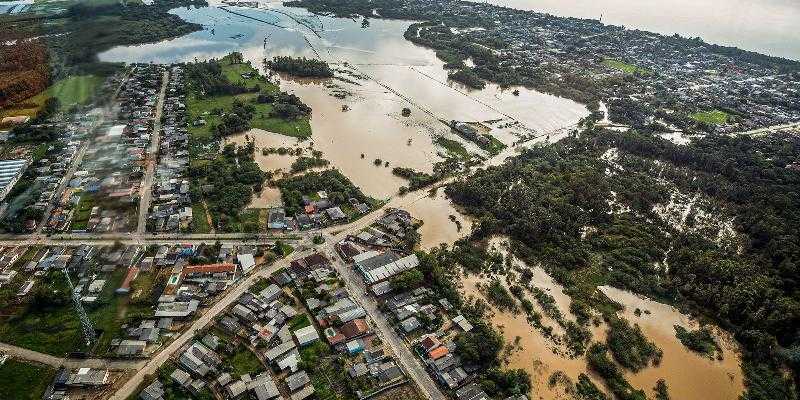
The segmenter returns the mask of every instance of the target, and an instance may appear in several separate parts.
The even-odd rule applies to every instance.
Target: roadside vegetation
[[[55,370],[46,366],[18,361],[14,359],[8,359],[0,367],[0,398],[4,399],[25,400],[37,400],[43,398],[44,393],[55,376]]]

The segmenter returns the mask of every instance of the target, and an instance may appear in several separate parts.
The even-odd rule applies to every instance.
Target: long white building
[[[12,160],[0,160],[0,201],[3,201],[8,194],[27,168],[28,164],[28,160],[22,159],[14,159]]]

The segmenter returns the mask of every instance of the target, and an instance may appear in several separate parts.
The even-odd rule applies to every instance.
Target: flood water
[[[624,26],[631,29],[640,29],[668,35],[677,33],[685,37],[702,37],[706,42],[737,47],[752,51],[796,60],[800,60],[800,30],[796,29],[800,17],[800,2],[793,0],[645,0],[638,1],[624,0],[487,0],[479,1],[514,8],[542,12],[560,16],[590,19],[602,19],[604,23]]]
[[[327,60],[336,71],[337,80],[301,80],[275,76],[283,90],[296,94],[313,109],[311,122],[314,146],[368,195],[381,199],[394,195],[407,182],[391,174],[392,167],[399,166],[430,172],[444,150],[433,143],[434,137],[451,135],[450,130],[442,121],[456,120],[477,121],[495,120],[520,121],[511,133],[498,129],[495,136],[509,144],[518,130],[545,132],[574,124],[588,113],[583,104],[521,88],[519,97],[490,84],[482,91],[469,90],[446,79],[446,73],[433,51],[415,45],[405,40],[403,34],[411,22],[373,19],[369,27],[361,28],[361,22],[348,19],[312,16],[303,10],[263,2],[259,9],[226,6],[213,2],[211,7],[178,9],[171,11],[188,21],[203,24],[204,30],[171,40],[139,46],[114,48],[99,55],[101,60],[132,62],[179,62],[219,58],[233,51],[242,52],[244,58],[263,71],[262,61],[278,55],[304,56]],[[375,158],[389,162],[389,167],[374,167]],[[404,106],[413,110],[410,117],[400,116]],[[313,26],[320,36],[311,31],[307,26]]]
[[[646,299],[625,291],[609,287],[601,287],[602,292],[615,301],[625,306],[625,311],[621,315],[632,323],[637,323],[649,340],[653,341],[665,353],[659,367],[648,367],[636,373],[626,372],[626,377],[634,387],[643,390],[652,398],[652,390],[658,379],[665,379],[669,387],[670,395],[676,399],[736,399],[743,390],[743,384],[736,344],[728,334],[718,329],[713,330],[723,350],[723,360],[719,361],[694,353],[683,346],[675,336],[674,325],[679,325],[689,329],[698,329],[697,322],[667,305]],[[580,373],[588,374],[599,387],[603,387],[602,380],[589,371],[584,357],[572,358],[553,350],[560,348],[527,322],[524,313],[515,314],[492,309],[491,322],[503,332],[506,342],[513,345],[517,336],[522,349],[510,357],[508,367],[525,369],[531,375],[534,386],[532,398],[553,399],[569,399],[562,385],[550,386],[547,381],[554,372],[563,371],[574,383]],[[530,266],[513,257],[514,269],[530,269],[534,275],[529,285],[540,288],[552,296],[565,318],[575,320],[569,311],[570,298],[557,283],[539,266]],[[471,275],[463,278],[462,282],[464,295],[483,296],[478,286],[489,282],[489,278]],[[607,327],[602,323],[599,327],[590,326],[593,341],[604,341]],[[493,238],[488,245],[507,255],[504,238]],[[554,332],[563,333],[554,320],[543,314],[543,324],[554,327]],[[526,297],[532,302],[537,310],[542,311],[534,298],[526,292]],[[635,308],[648,312],[636,317]]]

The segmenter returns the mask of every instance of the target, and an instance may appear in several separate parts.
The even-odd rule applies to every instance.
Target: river
[[[796,0],[643,0],[636,1],[628,0],[488,0],[483,2],[514,8],[541,12],[559,16],[592,19],[601,19],[604,23],[624,26],[631,29],[640,29],[668,35],[679,34],[685,37],[700,37],[710,43],[737,47],[747,50],[796,60],[800,60],[800,31],[796,28],[800,17],[800,3]]]

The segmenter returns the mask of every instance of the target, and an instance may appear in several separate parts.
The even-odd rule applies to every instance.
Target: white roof
[[[237,254],[237,259],[243,270],[245,272],[249,271],[250,269],[254,267],[256,263],[252,254],[239,254],[238,256]]]
[[[354,263],[359,263],[376,256],[380,255],[381,254],[377,251],[372,250],[353,256],[353,259]]]
[[[294,335],[301,346],[302,345],[307,344],[314,341],[319,339],[319,335],[313,325],[308,326],[294,331]]]
[[[387,279],[399,273],[413,268],[419,266],[419,261],[416,255],[412,254],[378,268],[373,269],[364,273],[365,280],[368,285]]]

